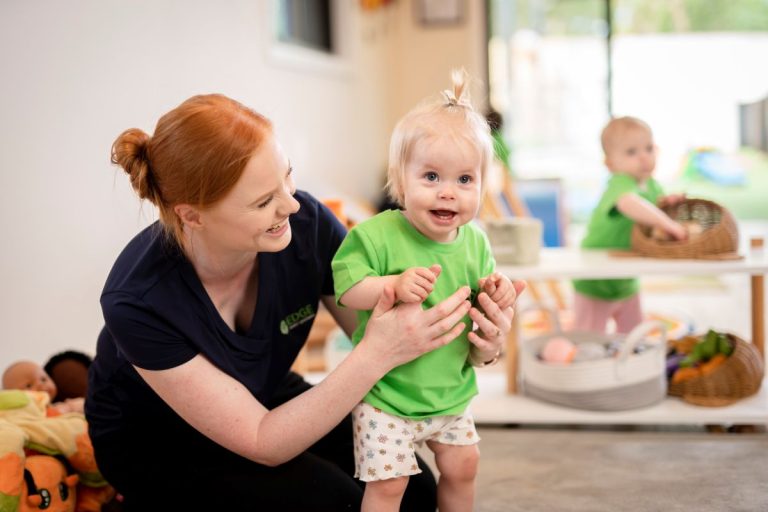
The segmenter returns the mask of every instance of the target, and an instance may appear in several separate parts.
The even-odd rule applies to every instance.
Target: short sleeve
[[[119,350],[132,365],[149,370],[163,370],[178,366],[192,359],[198,352],[183,335],[170,325],[140,299],[124,293],[112,293],[103,295],[101,301],[104,314],[106,327],[112,336]]]
[[[617,211],[616,205],[620,197],[625,194],[637,192],[637,184],[634,178],[625,174],[615,174],[610,179],[606,190],[597,208],[600,214],[608,216]]]
[[[333,259],[332,266],[335,289],[336,300],[339,304],[340,297],[354,285],[366,277],[380,275],[380,268],[375,257],[376,253],[372,243],[363,231],[357,227],[352,229],[342,243]]]

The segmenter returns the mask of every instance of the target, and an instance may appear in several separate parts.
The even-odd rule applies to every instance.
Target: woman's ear
[[[193,229],[201,227],[202,223],[198,209],[188,204],[179,204],[174,207],[174,211],[183,224]]]

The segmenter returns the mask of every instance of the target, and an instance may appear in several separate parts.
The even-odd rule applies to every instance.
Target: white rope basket
[[[659,321],[645,321],[627,335],[609,335],[593,332],[575,331],[563,333],[553,313],[555,332],[525,341],[521,344],[520,369],[523,390],[526,395],[560,405],[590,410],[613,411],[645,407],[660,401],[666,396],[667,384],[665,367],[667,346],[666,341],[667,336],[665,326]],[[584,343],[606,344],[618,341],[621,347],[616,357],[562,364],[547,363],[539,359],[538,355],[550,338],[564,336],[577,345]],[[634,353],[634,349],[654,330],[661,331],[661,338],[641,353]]]

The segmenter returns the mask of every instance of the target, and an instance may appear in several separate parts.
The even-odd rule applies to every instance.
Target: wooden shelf
[[[702,407],[689,404],[679,399],[671,397],[651,407],[617,412],[596,412],[557,406],[518,394],[514,395],[506,393],[506,377],[503,372],[478,372],[479,395],[471,402],[471,409],[476,422],[490,424],[611,424],[654,425],[689,424],[701,425],[708,424],[768,424],[768,391],[766,387],[768,380],[764,382],[758,394],[726,407]]]
[[[596,412],[558,406],[520,395],[511,395],[506,392],[506,375],[502,372],[490,368],[477,371],[479,394],[471,402],[470,409],[477,423],[484,424],[541,424],[564,425],[696,425],[719,424],[768,424],[768,378],[764,382],[758,394],[726,407],[702,407],[689,404],[679,399],[670,397],[651,407],[617,412]],[[306,374],[307,381],[314,383],[320,382],[326,373],[317,372]]]

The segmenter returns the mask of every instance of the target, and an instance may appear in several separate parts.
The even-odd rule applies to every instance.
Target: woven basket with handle
[[[679,397],[685,401],[697,405],[714,407],[725,406],[752,395],[759,391],[764,375],[764,366],[763,357],[753,344],[747,342],[731,334],[727,334],[734,347],[733,351],[723,364],[714,370],[711,374],[686,380],[668,385],[668,395]]]
[[[651,227],[635,224],[631,236],[631,246],[634,253],[648,257],[694,259],[735,259],[741,257],[737,254],[739,237],[736,221],[729,211],[716,203],[708,200],[688,198],[679,204],[662,208],[665,213],[678,222],[696,222],[701,228],[701,233],[694,235],[683,241],[668,240],[659,240],[651,237]]]

